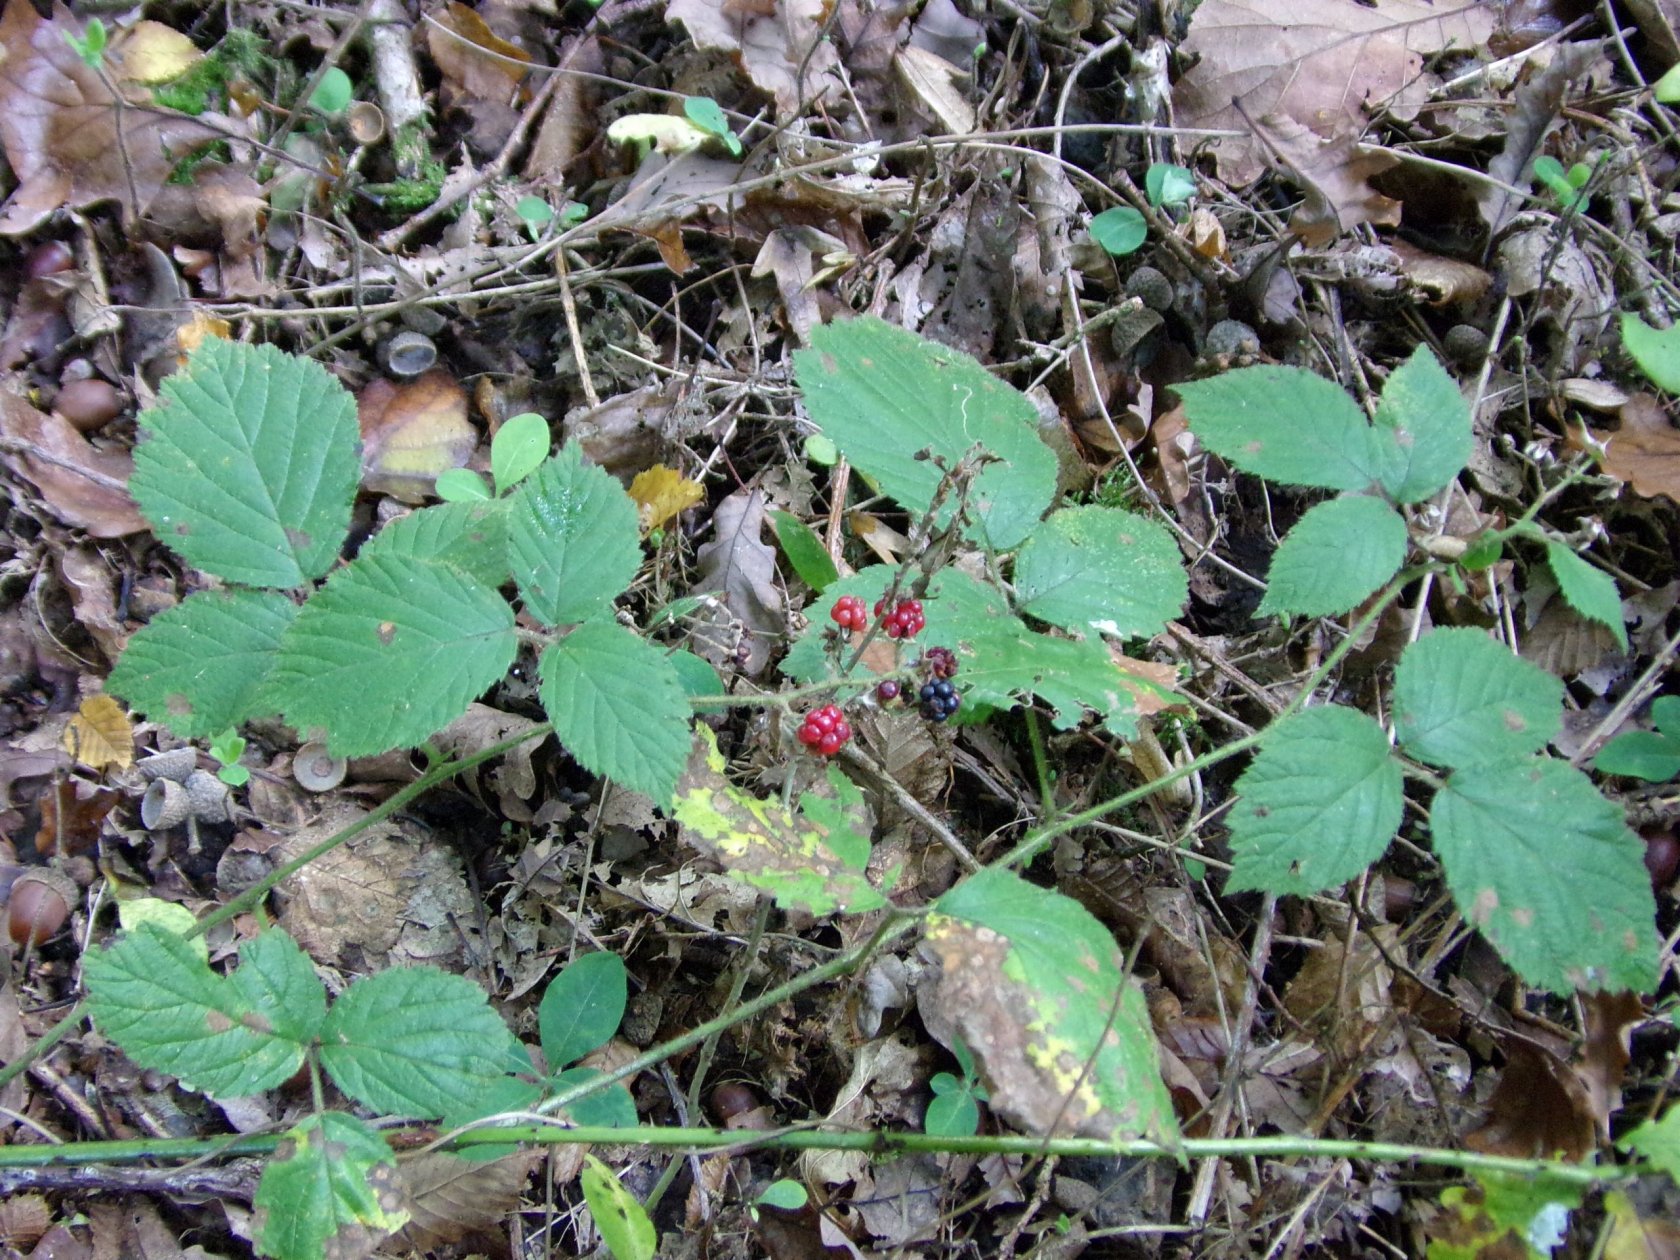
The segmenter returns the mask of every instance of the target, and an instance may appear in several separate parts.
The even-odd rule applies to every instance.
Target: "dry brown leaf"
[[[0,1247],[18,1254],[29,1252],[53,1223],[54,1215],[46,1200],[38,1194],[15,1195],[0,1205]],[[14,1006],[13,1018],[17,1019]]]
[[[824,29],[830,0],[783,0],[763,8],[725,0],[668,0],[666,21],[681,22],[698,48],[734,55],[753,84],[774,98],[779,119],[799,116],[814,104],[839,95],[838,56]]]
[[[1612,434],[1593,432],[1592,437],[1604,445],[1603,472],[1630,484],[1637,494],[1647,497],[1664,495],[1680,503],[1680,430],[1672,425],[1662,404],[1650,394],[1637,394],[1620,409],[1621,428]]]
[[[1488,174],[1506,185],[1525,187],[1531,175],[1533,160],[1541,153],[1545,139],[1556,123],[1571,84],[1577,81],[1598,54],[1597,44],[1571,44],[1560,47],[1546,67],[1530,81],[1518,86],[1513,97],[1513,109],[1506,115],[1506,139],[1501,151],[1489,160]],[[1492,234],[1497,234],[1521,205],[1521,199],[1496,184],[1476,184],[1477,209]]]
[[[1323,248],[1347,230],[1364,223],[1391,226],[1399,224],[1402,204],[1373,190],[1368,179],[1398,165],[1397,157],[1360,145],[1351,131],[1326,139],[1288,116],[1270,115],[1256,122],[1254,132],[1307,196],[1292,215],[1288,225],[1309,248]]]
[[[640,473],[632,480],[628,493],[638,506],[639,523],[644,534],[660,527],[682,512],[702,502],[705,496],[704,487],[660,463]]]
[[[597,109],[600,88],[591,76],[605,74],[605,62],[598,37],[586,34],[566,52],[563,63],[572,73],[561,74],[525,161],[525,178],[540,184],[565,184],[572,164],[590,145],[598,128]]]
[[[1110,657],[1122,673],[1122,685],[1132,697],[1139,717],[1148,717],[1168,709],[1186,707],[1175,703],[1171,696],[1162,693],[1176,693],[1179,681],[1177,666],[1167,662],[1144,661],[1127,656],[1114,643],[1107,643]]]
[[[1400,260],[1400,273],[1431,305],[1439,306],[1476,301],[1491,286],[1493,278],[1489,272],[1471,263],[1425,251],[1402,239],[1396,238],[1387,243]]]
[[[134,87],[134,99],[119,103],[102,73],[84,63],[65,36],[83,34],[83,26],[59,8],[51,20],[41,18],[28,0],[8,0],[0,24],[0,141],[19,183],[0,214],[0,234],[20,235],[31,231],[62,206],[84,208],[106,200],[119,200],[129,222],[141,216],[185,155],[234,131],[232,122],[207,115],[195,118],[156,107],[142,88]]]
[[[468,418],[469,402],[466,393],[448,372],[435,368],[409,383],[395,384],[380,378],[366,386],[356,400],[362,440],[363,486],[370,491],[389,494],[407,503],[418,503],[431,493],[437,476],[447,470],[465,466],[477,443],[477,432]]]
[[[128,632],[116,609],[114,586],[116,575],[110,565],[92,547],[71,547],[60,553],[57,563],[60,575],[70,596],[75,620],[86,629],[108,661],[116,662],[127,640]]]
[[[1297,0],[1285,8],[1250,0],[1205,0],[1197,7],[1180,52],[1201,58],[1175,86],[1176,122],[1181,126],[1249,131],[1249,120],[1276,113],[1289,117],[1327,139],[1359,136],[1371,110],[1382,107],[1406,117],[1426,98],[1432,80],[1422,72],[1424,55],[1452,48],[1474,51],[1484,43],[1495,26],[1497,6],[1473,2],[1430,4],[1422,0],[1383,0],[1369,7],[1351,0]],[[1266,164],[1262,146],[1252,137],[1219,139],[1214,146],[1221,179],[1244,186],[1260,175]]]
[[[119,703],[110,696],[102,693],[87,697],[66,725],[63,737],[64,750],[81,763],[99,772],[109,768],[125,769],[134,762],[134,735],[128,716]]]
[[[895,65],[901,80],[946,132],[964,136],[974,130],[976,123],[975,109],[956,82],[967,77],[961,69],[933,52],[908,43],[899,49],[895,57]]]
[[[1563,1158],[1577,1163],[1595,1148],[1597,1137],[1592,1105],[1583,1082],[1567,1064],[1546,1049],[1514,1035],[1504,1040],[1507,1062],[1488,1106],[1488,1116],[1483,1126],[1465,1136],[1465,1146],[1474,1151],[1524,1158]]]
[[[65,778],[51,783],[38,799],[41,819],[35,842],[38,853],[63,857],[91,851],[97,843],[104,819],[122,796],[116,789],[98,787],[81,779]]]
[[[496,35],[474,9],[452,0],[427,24],[427,45],[448,86],[470,101],[509,102],[529,72],[530,54]]]
[[[125,488],[133,466],[128,453],[98,449],[62,417],[40,411],[29,402],[18,379],[8,376],[0,385],[0,440],[4,441],[5,461],[14,472],[35,484],[49,508],[64,522],[82,528],[95,538],[113,538],[148,531],[149,527]]]
[[[1643,1003],[1637,994],[1596,992],[1581,995],[1584,1039],[1574,1068],[1587,1090],[1602,1139],[1609,1140],[1610,1119],[1622,1106],[1621,1090],[1624,1074],[1631,1060],[1630,1041],[1632,1029],[1646,1018]]]
[[[761,490],[741,490],[725,499],[713,512],[713,539],[698,549],[694,593],[720,591],[722,607],[739,627],[722,625],[704,609],[697,616],[704,623],[696,629],[697,650],[716,665],[742,668],[749,676],[759,674],[768,663],[771,647],[785,631],[784,599],[775,579],[775,553],[763,540],[765,500]]]
[[[532,1167],[542,1156],[540,1152],[524,1151],[493,1161],[472,1161],[448,1152],[427,1152],[398,1165],[410,1219],[395,1238],[413,1249],[427,1252],[461,1240],[471,1234],[496,1234],[505,1216],[516,1208]]]

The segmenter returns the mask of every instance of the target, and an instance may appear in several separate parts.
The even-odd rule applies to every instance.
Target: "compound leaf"
[[[1177,543],[1167,529],[1155,521],[1118,509],[1085,505],[1057,511],[1035,529],[1022,546],[1016,558],[1014,581],[1023,613],[1079,633],[1094,629],[1115,637],[1153,636],[1182,611],[1189,588]]]
[[[1548,539],[1546,546],[1547,561],[1561,594],[1570,607],[1589,620],[1599,622],[1609,628],[1624,652],[1629,646],[1619,593],[1612,578],[1564,545]]]
[[[1561,727],[1563,688],[1558,678],[1521,659],[1478,628],[1448,628],[1435,631],[1407,648],[1396,670],[1393,703],[1396,735],[1408,754],[1438,765],[1461,768],[1516,759],[1542,750]]]
[[[581,446],[574,441],[543,463],[513,497],[509,533],[509,560],[528,610],[546,625],[577,623],[608,609],[633,578],[641,562],[637,508],[621,486],[601,468],[583,463]]]
[[[779,802],[752,797],[728,782],[724,775],[726,763],[709,728],[702,724],[677,789],[673,813],[683,828],[682,838],[722,864],[731,876],[771,894],[779,905],[821,916],[838,912],[860,913],[885,906],[885,899],[847,858],[854,857],[860,840],[852,831],[856,820],[845,812],[845,805],[796,815]]]
[[[1384,461],[1376,435],[1353,399],[1334,383],[1301,368],[1263,365],[1233,370],[1208,379],[1175,386],[1194,434],[1206,447],[1244,471],[1277,482],[1345,491],[1363,490],[1377,480]]]
[[[511,1036],[477,984],[428,966],[396,967],[355,981],[334,1003],[322,1031],[321,1063],[345,1093],[382,1114],[429,1119],[461,1108],[503,1076]]]
[[[131,637],[107,683],[107,690],[185,739],[205,738],[274,710],[261,701],[262,688],[274,664],[281,636],[298,612],[298,606],[281,593],[256,591],[205,591],[191,594],[180,604],[159,614]]]
[[[942,476],[935,459],[952,468],[977,445],[997,459],[975,479],[969,502],[992,549],[1006,550],[1022,542],[1051,503],[1056,487],[1056,459],[1037,433],[1037,412],[1027,397],[995,378],[972,357],[872,317],[857,317],[812,330],[812,349],[795,353],[795,374],[811,417],[858,468],[878,482],[882,490],[914,513],[927,510]],[[952,506],[948,498],[940,520],[948,520]],[[918,458],[924,450],[936,458]]]
[[[617,1031],[627,1004],[628,993],[626,967],[616,954],[600,951],[575,959],[549,983],[539,1006],[538,1021],[540,1041],[551,1071],[577,1061],[607,1042]]]
[[[938,959],[941,972],[930,1001],[936,1020],[961,1037],[983,1068],[993,1107],[1014,1125],[1036,1135],[1056,1131],[1116,1141],[1144,1136],[1170,1145],[1178,1140],[1178,1125],[1160,1074],[1158,1049],[1143,993],[1127,974],[1113,934],[1075,900],[1024,881],[1010,871],[990,867],[977,872],[935,901],[925,937]]]
[[[544,651],[540,659],[540,697],[561,743],[587,769],[649,796],[663,806],[669,805],[674,786],[689,755],[691,712],[676,667],[661,650],[614,622],[594,621],[583,624]]]
[[[259,1253],[285,1260],[316,1260],[369,1254],[387,1236],[402,1227],[409,1220],[394,1154],[383,1138],[362,1121],[342,1112],[330,1111],[311,1116],[289,1131],[264,1171],[254,1198],[253,1233]]]
[[[1648,991],[1656,981],[1655,905],[1640,840],[1624,825],[1621,808],[1602,797],[1584,774],[1548,757],[1456,770],[1436,797],[1431,812],[1434,847],[1461,913],[1486,936],[1525,981],[1560,994],[1577,989]]]
[[[1404,521],[1391,506],[1374,497],[1355,495],[1323,502],[1308,510],[1281,541],[1267,575],[1268,588],[1258,610],[1263,614],[1326,616],[1347,612],[1381,588],[1398,570],[1405,556],[1408,535]]]
[[[360,471],[358,423],[354,399],[321,365],[274,349],[209,338],[191,355],[185,368],[163,380],[161,405],[142,411],[130,490],[160,539],[196,567],[226,580],[259,587],[287,588],[324,575],[336,560],[347,531]]]
[[[1414,503],[1428,498],[1451,483],[1467,463],[1471,452],[1472,432],[1470,411],[1456,383],[1426,346],[1420,344],[1411,356],[1392,372],[1382,392],[1374,419],[1381,462],[1379,480],[1384,491],[1397,503]]]
[[[1277,723],[1268,733],[1257,757],[1235,784],[1240,798],[1230,816],[1230,841],[1235,863],[1227,888],[1307,895],[1352,879],[1381,856],[1400,825],[1403,809],[1402,774],[1380,726],[1364,714],[1343,706],[1327,705],[1301,711]]]
[[[251,1095],[280,1085],[302,1066],[305,1046],[322,1024],[326,993],[296,944],[281,932],[268,932],[241,947],[241,971],[251,966],[257,974],[234,983],[213,973],[191,941],[153,924],[143,923],[108,947],[90,952],[83,959],[90,1014],[97,1025],[140,1066],[176,1075],[184,1086],[222,1098]]]
[[[420,743],[465,711],[470,703],[507,672],[517,648],[512,609],[494,589],[450,564],[422,562],[379,549],[334,575],[302,609],[283,637],[267,695],[298,731],[322,728],[335,755],[366,755]]]

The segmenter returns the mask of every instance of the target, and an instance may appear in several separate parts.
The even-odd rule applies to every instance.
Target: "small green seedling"
[[[1160,208],[1170,208],[1185,204],[1196,194],[1196,184],[1194,172],[1185,167],[1170,163],[1153,163],[1146,172],[1145,189],[1150,205]]]
[[[1128,255],[1139,249],[1147,239],[1148,231],[1147,222],[1139,211],[1129,206],[1120,206],[1108,209],[1093,217],[1089,225],[1090,236],[1109,254],[1116,257]]]
[[[310,97],[308,106],[320,113],[333,116],[343,113],[353,99],[353,84],[348,74],[336,65],[328,69]]]
[[[961,1078],[947,1071],[935,1074],[929,1082],[935,1096],[926,1110],[924,1129],[931,1137],[969,1137],[977,1132],[980,1118],[979,1103],[988,1101],[988,1092],[977,1080],[975,1064],[971,1053],[959,1035],[951,1048],[962,1072]]]
[[[66,41],[88,67],[97,69],[103,62],[108,40],[107,29],[101,19],[94,17],[87,23],[83,35],[78,36],[71,32],[63,32]]]
[[[532,241],[536,241],[540,239],[544,231],[556,218],[556,214],[552,206],[542,198],[531,194],[520,198],[514,207],[514,213],[523,223]]]
[[[1593,762],[1594,769],[1603,773],[1638,778],[1653,782],[1662,782],[1680,775],[1680,697],[1664,696],[1652,703],[1651,712],[1656,731],[1629,731],[1611,740],[1600,752]]]
[[[1658,330],[1633,313],[1624,313],[1619,322],[1624,348],[1654,385],[1668,393],[1680,395],[1680,324],[1671,325],[1668,329]]]
[[[749,1205],[749,1212],[755,1223],[759,1218],[759,1208],[764,1207],[791,1212],[801,1210],[810,1199],[804,1184],[791,1179],[783,1178],[770,1183]]]
[[[1673,104],[1680,101],[1680,64],[1676,64],[1663,74],[1652,87],[1654,99],[1662,104]]]
[[[211,741],[208,752],[219,762],[217,777],[230,787],[241,787],[250,780],[250,769],[238,763],[246,747],[246,740],[233,728],[228,728]]]
[[[1585,188],[1594,173],[1595,166],[1577,162],[1566,170],[1558,160],[1548,155],[1542,155],[1534,161],[1533,174],[1552,194],[1561,210],[1572,211],[1581,208],[1588,198]]]
[[[434,485],[438,496],[446,502],[486,502],[505,495],[531,475],[548,455],[552,439],[547,420],[537,413],[521,413],[503,422],[491,443],[491,470],[495,485],[494,494],[479,474],[467,469],[451,469],[439,475]]]
[[[684,104],[685,117],[699,129],[719,139],[732,156],[741,157],[744,151],[738,136],[730,126],[725,113],[714,99],[707,97],[686,97]]]

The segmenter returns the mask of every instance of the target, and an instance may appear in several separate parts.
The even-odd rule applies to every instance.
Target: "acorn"
[[[40,945],[53,937],[63,926],[69,915],[70,907],[78,897],[77,889],[69,878],[52,869],[36,869],[21,874],[13,884],[7,910],[7,932],[13,942],[19,945]]]
[[[60,389],[52,408],[80,432],[89,432],[99,429],[119,416],[124,408],[125,400],[121,391],[107,381],[94,378],[69,382]]]

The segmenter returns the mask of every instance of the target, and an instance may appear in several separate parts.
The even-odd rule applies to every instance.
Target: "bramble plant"
[[[1146,515],[1099,504],[1055,508],[1057,466],[1032,403],[968,356],[871,318],[816,328],[795,375],[820,437],[915,521],[909,561],[841,576],[810,527],[790,516],[772,518],[785,556],[822,602],[781,662],[791,692],[723,697],[709,665],[620,624],[615,606],[643,561],[634,503],[569,444],[554,455],[541,417],[511,419],[492,443],[490,484],[471,472],[442,478],[447,501],[396,520],[341,563],[358,466],[354,402],[321,367],[267,349],[209,341],[142,417],[132,491],[160,537],[227,588],[194,593],[133,636],[107,687],[186,738],[206,739],[272,714],[350,756],[421,744],[503,676],[517,643],[510,587],[542,642],[540,699],[560,740],[587,769],[649,794],[681,824],[682,839],[782,906],[814,915],[881,913],[886,924],[873,942],[741,1006],[750,1013],[855,967],[880,943],[917,928],[941,975],[986,1001],[952,1002],[943,1040],[962,1068],[934,1086],[927,1133],[972,1131],[978,1100],[1013,1127],[1184,1153],[1147,1006],[1113,934],[1082,905],[1015,872],[1068,830],[1159,788],[1154,782],[1074,817],[1048,818],[1000,862],[973,872],[914,914],[890,905],[897,869],[873,874],[865,797],[837,763],[805,761],[782,799],[763,800],[731,782],[711,729],[691,726],[691,711],[745,702],[780,711],[789,754],[814,715],[819,755],[855,705],[914,702],[931,721],[964,724],[1035,701],[1063,731],[1090,719],[1121,739],[1136,735],[1140,701],[1172,694],[1122,667],[1109,642],[1156,635],[1186,604],[1188,580],[1173,534]],[[1355,878],[1380,858],[1401,826],[1407,778],[1427,793],[1431,842],[1456,903],[1526,981],[1552,990],[1648,988],[1656,972],[1654,905],[1638,841],[1585,775],[1543,753],[1561,723],[1562,684],[1474,629],[1435,630],[1405,650],[1394,673],[1391,732],[1357,709],[1308,701],[1362,631],[1418,576],[1490,564],[1507,546],[1538,549],[1572,607],[1624,635],[1614,582],[1528,518],[1472,539],[1457,556],[1412,535],[1404,512],[1452,484],[1470,454],[1469,410],[1447,373],[1423,350],[1391,372],[1372,419],[1334,384],[1299,369],[1258,366],[1178,387],[1192,428],[1206,447],[1257,477],[1341,493],[1305,513],[1276,552],[1263,612],[1326,617],[1369,606],[1281,720],[1169,774],[1169,780],[1258,747],[1229,818],[1234,867],[1226,889],[1308,894]],[[490,1116],[566,1105],[575,1123],[634,1124],[628,1092],[573,1065],[614,1033],[626,1005],[624,964],[608,953],[583,957],[553,980],[539,1007],[540,1070],[468,981],[418,967],[356,980],[330,1008],[307,958],[276,929],[245,943],[233,973],[217,976],[194,940],[124,914],[125,936],[86,960],[93,1020],[136,1060],[220,1095],[272,1088],[307,1066],[317,1104],[264,1174],[258,1247],[285,1260],[317,1260],[349,1231],[393,1229],[390,1146],[364,1121],[320,1104],[323,1076],[373,1113],[493,1126],[478,1148],[537,1138]],[[583,1186],[605,1240],[618,1256],[652,1254],[654,1226],[604,1166],[589,1165]],[[1655,1168],[1680,1171],[1680,1108],[1623,1140]],[[680,621],[671,606],[649,618],[648,635]]]

